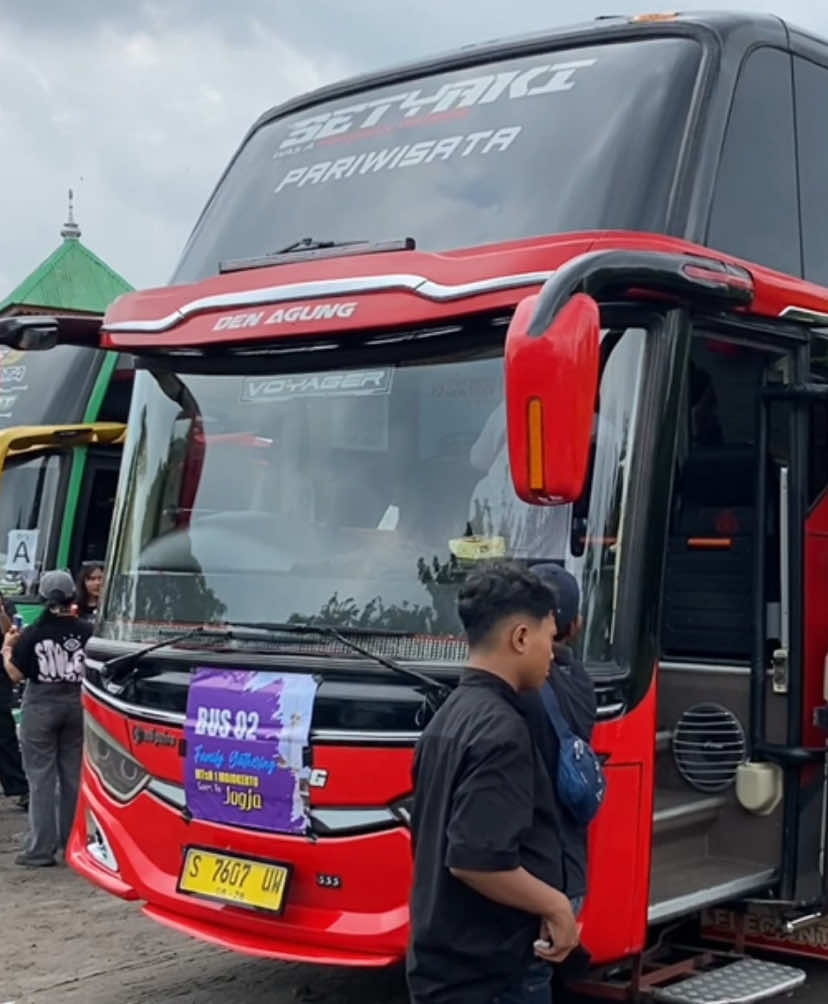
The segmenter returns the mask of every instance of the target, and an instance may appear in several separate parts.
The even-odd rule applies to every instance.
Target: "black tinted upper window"
[[[794,275],[801,274],[791,68],[791,56],[778,50],[763,47],[753,52],[743,65],[737,85],[720,164],[707,242],[715,248]]]
[[[22,351],[0,345],[0,428],[23,425],[66,424],[82,421],[101,364],[102,354],[95,350],[64,345],[45,351]]]
[[[441,250],[582,229],[615,228],[664,231],[668,201],[700,58],[700,47],[692,40],[661,38],[557,51],[463,69],[374,89],[287,115],[257,129],[232,165],[192,237],[175,278],[180,283],[216,274],[219,261],[268,254],[308,236],[320,241],[383,240],[414,236],[420,249]]]
[[[96,421],[127,423],[128,419],[134,376],[134,358],[123,354],[118,357],[117,363],[110,379]]]
[[[796,57],[795,70],[800,181],[801,191],[804,264],[804,273],[806,277],[823,285],[828,285],[828,226],[826,222],[826,210],[828,206],[828,133],[826,129],[826,110],[828,106],[828,69]]]

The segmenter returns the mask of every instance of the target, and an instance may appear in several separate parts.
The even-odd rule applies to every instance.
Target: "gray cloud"
[[[238,8],[221,0],[172,0],[129,4],[115,0],[51,0],[0,0],[0,191],[3,197],[0,236],[0,297],[57,245],[69,185],[76,187],[77,214],[86,243],[138,287],[165,282],[205,200],[248,126],[267,107],[332,79],[473,42],[569,23],[573,8],[557,0],[450,0],[410,0],[404,6],[381,0],[240,0]],[[809,0],[787,0],[786,16],[792,21],[828,35],[828,13],[815,9]],[[588,0],[579,6],[578,20],[604,13],[606,0]],[[773,0],[754,0],[744,6],[771,11]],[[733,8],[733,0],[708,0],[704,6]]]

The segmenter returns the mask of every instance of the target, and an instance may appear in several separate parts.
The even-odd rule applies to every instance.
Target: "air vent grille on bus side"
[[[744,762],[746,755],[746,745],[744,731],[741,724],[734,714],[720,705],[712,703],[704,703],[693,706],[683,713],[673,733],[673,753],[676,766],[682,777],[697,790],[705,792],[715,792],[725,790],[734,782],[739,765]]]

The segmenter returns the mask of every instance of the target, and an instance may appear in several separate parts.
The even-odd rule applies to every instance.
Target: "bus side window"
[[[711,247],[793,275],[802,275],[796,169],[791,55],[765,46],[752,52],[743,64],[736,87],[720,161],[708,232],[707,242]],[[819,170],[820,160],[813,169]]]
[[[802,207],[804,266],[805,277],[822,285],[828,285],[828,229],[825,224],[825,208],[828,203],[828,140],[825,129],[825,113],[828,106],[828,69],[797,56],[794,61],[795,73],[799,173]]]
[[[101,452],[90,450],[77,514],[71,567],[76,568],[86,561],[105,561],[110,526],[113,514],[118,478],[119,453]]]

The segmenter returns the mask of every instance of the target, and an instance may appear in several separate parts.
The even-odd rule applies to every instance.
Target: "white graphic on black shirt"
[[[36,643],[34,649],[38,664],[38,681],[43,682],[82,682],[85,663],[85,657],[81,641],[73,636],[59,641],[44,639]]]

